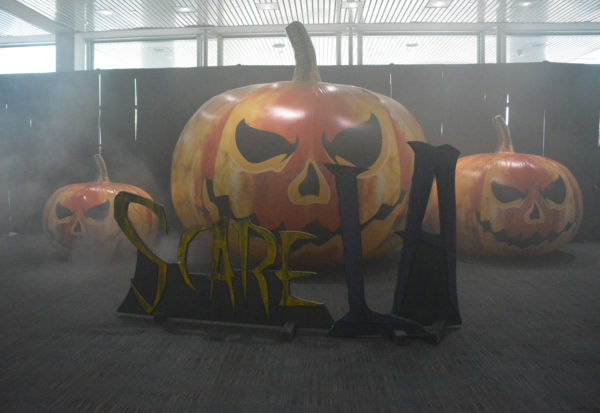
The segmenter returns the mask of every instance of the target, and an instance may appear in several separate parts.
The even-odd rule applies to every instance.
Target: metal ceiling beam
[[[400,33],[404,34],[413,33],[475,33],[483,31],[496,32],[499,25],[506,34],[533,33],[567,33],[574,34],[583,33],[596,34],[600,33],[600,23],[551,23],[535,24],[513,23],[502,24],[492,23],[418,23],[402,24],[396,23],[386,24],[357,24],[351,26],[353,30],[360,31],[366,35],[373,34]],[[86,40],[122,40],[151,38],[175,38],[196,37],[206,31],[213,35],[228,37],[265,35],[270,36],[285,36],[285,25],[264,25],[258,26],[212,27],[206,26],[179,28],[157,29],[140,29],[77,33]],[[321,25],[305,25],[310,34],[335,34],[341,32],[346,32],[349,26],[345,24],[325,24]]]
[[[21,46],[33,44],[51,44],[55,42],[55,35],[51,34],[47,35],[20,36],[0,36],[0,46]]]
[[[15,0],[0,0],[0,8],[13,15],[39,28],[48,32],[58,34],[73,33],[73,30],[64,25],[57,22],[45,16]]]
[[[478,34],[477,47],[477,63],[482,64],[480,63],[485,63],[485,33],[483,32],[479,32]]]

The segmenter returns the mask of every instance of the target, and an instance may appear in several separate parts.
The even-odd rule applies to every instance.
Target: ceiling
[[[0,46],[23,43],[62,33],[74,33],[85,40],[136,39],[155,37],[162,40],[190,36],[201,32],[225,37],[285,35],[284,26],[295,20],[304,22],[312,36],[346,33],[350,29],[372,36],[364,41],[374,45],[365,50],[365,59],[377,65],[393,62],[383,53],[391,47],[408,46],[412,44],[427,45],[437,55],[454,55],[456,62],[471,62],[472,47],[473,38],[458,39],[460,35],[484,32],[493,35],[499,29],[529,37],[507,42],[507,47],[513,49],[514,57],[518,62],[526,47],[535,52],[536,45],[556,46],[567,52],[571,48],[577,51],[572,60],[600,52],[600,0],[315,0],[0,0]],[[230,43],[231,47],[236,47],[240,56],[246,54],[249,60],[256,47],[274,48],[272,40],[256,41],[256,46]],[[575,45],[549,35],[572,32],[583,33],[589,36]],[[410,57],[427,54],[424,48],[405,50],[404,62],[409,62]],[[331,40],[323,39],[324,59],[331,59]],[[435,34],[452,32],[458,36],[450,42]],[[486,39],[486,57],[493,46],[495,54],[495,39]],[[384,35],[389,33],[402,34],[403,38],[391,39]],[[545,38],[535,37],[535,32],[544,32]],[[290,54],[285,50],[277,50],[279,54]]]
[[[308,25],[338,25],[357,24],[376,25],[428,23],[432,24],[503,23],[600,23],[600,0],[594,0],[373,0],[355,1],[325,0],[92,0],[0,0],[0,36],[16,36],[37,35],[62,30],[87,33],[119,30],[199,27],[230,28],[284,25],[297,19]],[[433,7],[444,3],[450,3],[445,7]]]

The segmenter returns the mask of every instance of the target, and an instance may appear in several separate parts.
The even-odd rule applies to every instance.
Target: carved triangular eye
[[[549,200],[557,204],[560,204],[564,202],[566,197],[566,187],[562,177],[559,176],[559,178],[547,186],[541,193],[544,198]]]
[[[358,167],[367,169],[375,163],[379,157],[382,149],[382,133],[379,121],[375,115],[371,114],[370,119],[356,126],[344,130],[337,134],[333,140],[329,143],[325,138],[324,134],[322,138],[323,145],[332,160],[336,161],[336,157],[340,157]]]
[[[526,194],[513,187],[502,185],[495,181],[492,181],[491,187],[494,195],[500,202],[504,203],[508,203],[516,200],[525,198]]]
[[[236,129],[235,139],[239,151],[246,160],[252,163],[261,163],[279,155],[284,154],[286,158],[293,153],[298,146],[299,142],[298,137],[293,145],[283,137],[275,133],[254,128],[248,125],[244,118],[238,125]]]
[[[96,221],[100,221],[104,220],[107,216],[110,208],[110,204],[108,200],[103,203],[93,207],[87,210],[88,211],[84,210],[84,214],[86,217]]]
[[[70,217],[73,215],[73,211],[65,207],[59,203],[56,204],[55,212],[56,216],[58,219],[62,219]]]

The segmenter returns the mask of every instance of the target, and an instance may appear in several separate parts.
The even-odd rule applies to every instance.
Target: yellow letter
[[[243,287],[244,298],[247,299],[247,276],[248,254],[248,230],[250,223],[248,218],[246,218],[237,222],[233,222],[232,225],[238,234],[238,241],[240,258],[242,283]]]
[[[276,273],[277,278],[281,280],[282,286],[281,300],[278,306],[285,306],[289,307],[296,306],[317,306],[323,304],[316,302],[302,299],[292,296],[290,292],[290,281],[302,277],[317,274],[313,272],[301,271],[293,271],[289,269],[289,259],[292,244],[298,240],[316,238],[314,235],[308,233],[297,231],[281,231],[279,233],[281,240],[281,255],[282,267],[280,271]]]
[[[114,217],[121,229],[133,245],[152,262],[156,264],[158,268],[156,293],[154,301],[151,306],[131,282],[131,288],[139,303],[146,313],[149,314],[156,308],[161,298],[166,282],[167,264],[147,247],[137,232],[128,216],[128,207],[130,203],[136,203],[145,206],[156,214],[165,232],[167,232],[167,224],[166,215],[163,206],[151,200],[132,193],[122,191],[117,194],[114,200]]]
[[[211,284],[209,297],[212,298],[215,281],[225,281],[228,286],[232,308],[235,308],[235,297],[232,282],[234,275],[229,258],[228,243],[229,218],[225,217],[216,222],[213,227],[214,232],[213,237],[212,260],[210,276]]]
[[[196,291],[196,289],[189,278],[189,275],[187,267],[187,254],[190,242],[195,238],[197,234],[203,231],[210,230],[211,228],[200,225],[192,227],[188,229],[181,235],[180,240],[177,251],[177,256],[179,268],[182,275],[184,281],[192,290]]]

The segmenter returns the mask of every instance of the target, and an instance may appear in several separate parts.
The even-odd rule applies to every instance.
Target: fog
[[[289,74],[289,68],[261,68],[233,67],[208,69],[123,70],[0,76],[0,234],[42,234],[42,210],[49,196],[63,185],[94,180],[97,172],[91,157],[99,151],[99,140],[111,181],[134,185],[148,192],[167,211],[169,235],[158,235],[157,244],[166,261],[172,261],[182,227],[172,207],[170,196],[170,172],[172,151],[187,120],[203,102],[221,92],[242,85],[276,80]],[[510,93],[510,123],[516,150],[522,153],[543,154],[566,165],[577,178],[583,192],[586,212],[598,209],[598,128],[597,93],[580,85],[597,83],[597,72],[595,68],[549,64],[525,64],[517,67],[462,66],[323,68],[323,78],[334,83],[355,84],[383,94],[390,94],[413,114],[421,126],[427,141],[435,145],[449,142],[465,155],[493,151],[496,141],[490,123],[492,116],[506,111]],[[586,213],[579,235],[584,239],[598,239],[598,214]]]

